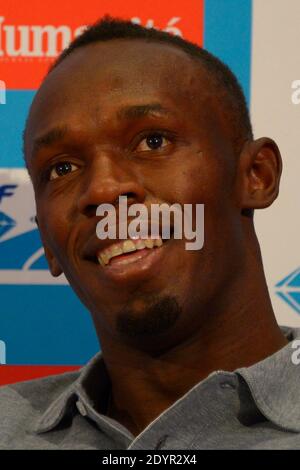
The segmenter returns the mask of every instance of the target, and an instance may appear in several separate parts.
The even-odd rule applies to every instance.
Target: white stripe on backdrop
[[[254,131],[256,137],[267,136],[274,138],[278,144],[283,158],[283,173],[279,198],[270,208],[257,212],[255,217],[257,232],[260,240],[267,280],[277,318],[280,324],[300,326],[300,275],[292,289],[285,285],[281,290],[287,293],[294,293],[294,307],[299,306],[299,313],[275,293],[276,289],[275,285],[285,277],[300,267],[300,106],[292,103],[292,82],[300,79],[300,0],[253,0],[251,101],[251,112]]]

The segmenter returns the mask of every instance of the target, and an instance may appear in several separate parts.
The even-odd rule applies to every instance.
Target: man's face
[[[241,240],[240,214],[234,189],[236,165],[231,144],[215,89],[205,71],[183,52],[172,46],[136,40],[113,40],[80,48],[63,61],[47,78],[38,92],[30,113],[25,147],[28,165],[35,191],[38,222],[51,270],[56,275],[62,270],[81,299],[92,313],[96,326],[107,334],[129,337],[144,344],[151,333],[171,344],[191,334],[204,319],[203,312],[214,314],[214,303],[238,269]],[[99,240],[96,235],[96,208],[103,203],[114,204],[120,195],[127,195],[129,203],[144,203],[148,209],[154,203],[205,204],[205,245],[200,251],[186,251],[185,240],[170,239],[143,259],[116,269],[112,265],[100,266],[95,253],[107,245],[107,240]]]

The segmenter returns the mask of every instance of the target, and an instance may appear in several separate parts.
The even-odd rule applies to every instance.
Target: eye
[[[69,162],[65,161],[66,162],[61,162],[54,164],[50,170],[49,177],[50,180],[53,180],[59,177],[64,176],[67,174],[72,172],[77,169],[77,166]]]
[[[140,143],[137,147],[137,150],[146,151],[152,150],[156,150],[162,148],[163,148],[170,142],[162,133],[156,132],[154,133],[148,134]]]

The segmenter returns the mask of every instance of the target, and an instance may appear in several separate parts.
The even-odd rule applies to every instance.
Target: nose
[[[86,216],[95,216],[97,207],[101,204],[108,203],[115,205],[118,201],[119,196],[127,196],[128,200],[128,204],[137,202],[142,203],[145,199],[146,194],[143,185],[139,182],[137,177],[133,171],[129,166],[133,162],[127,161],[123,162],[115,158],[108,155],[102,155],[97,157],[87,171],[81,194],[77,202],[79,211]]]

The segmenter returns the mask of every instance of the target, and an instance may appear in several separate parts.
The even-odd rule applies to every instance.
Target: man
[[[300,369],[292,362],[293,340],[300,336],[298,330],[282,329],[277,325],[269,296],[253,222],[253,211],[270,205],[278,195],[282,159],[276,145],[269,137],[254,140],[243,94],[235,78],[226,66],[202,49],[183,40],[155,30],[147,30],[131,23],[105,18],[74,41],[53,66],[37,93],[30,111],[24,135],[25,160],[35,189],[37,220],[52,276],[64,273],[78,296],[91,312],[102,350],[82,371],[3,387],[0,394],[0,444],[2,448],[51,449],[147,449],[300,448]],[[127,196],[128,206],[139,202],[149,209],[154,204],[205,204],[205,240],[202,250],[185,250],[185,240],[172,237],[160,246],[132,251],[125,249],[120,240],[101,240],[96,236],[97,208],[100,204],[113,204],[117,209],[119,196]]]

